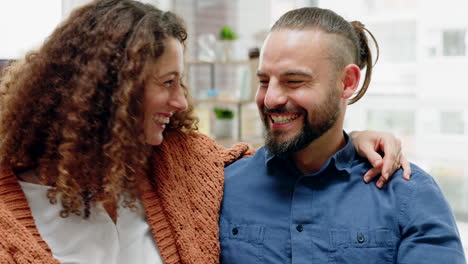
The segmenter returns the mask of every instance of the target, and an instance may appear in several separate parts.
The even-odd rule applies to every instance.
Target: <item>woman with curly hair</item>
[[[99,0],[86,5],[76,10],[55,30],[38,51],[31,52],[22,60],[9,67],[0,84],[0,263],[219,263],[218,221],[223,185],[223,170],[226,165],[252,152],[246,144],[239,144],[230,149],[223,148],[206,136],[196,133],[196,119],[193,115],[186,88],[181,81],[183,70],[183,51],[187,33],[182,21],[170,12],[163,12],[149,5],[129,0]],[[388,170],[394,170],[390,164],[399,158],[399,143],[393,136],[381,133],[355,132],[357,148],[366,153],[365,148],[385,142],[381,147],[394,158],[385,158]],[[366,155],[374,160],[376,153],[371,151]]]

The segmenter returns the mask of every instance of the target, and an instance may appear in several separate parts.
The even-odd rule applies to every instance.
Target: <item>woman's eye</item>
[[[167,80],[169,81],[165,81],[164,84],[166,87],[171,87],[173,85],[174,81],[175,80]]]

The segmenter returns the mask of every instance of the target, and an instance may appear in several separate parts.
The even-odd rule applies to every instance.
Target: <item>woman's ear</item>
[[[343,86],[342,97],[344,99],[348,99],[352,96],[353,96],[357,89],[358,89],[360,77],[360,70],[358,66],[354,64],[349,64],[343,69],[342,82]]]

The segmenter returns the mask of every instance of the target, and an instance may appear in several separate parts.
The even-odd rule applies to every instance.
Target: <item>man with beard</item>
[[[399,169],[392,180],[380,190],[362,181],[362,175],[373,166],[356,154],[349,136],[342,130],[347,105],[355,102],[363,96],[369,84],[372,71],[372,56],[366,36],[367,29],[359,22],[348,22],[330,10],[315,8],[302,8],[285,13],[273,26],[262,48],[258,72],[260,82],[256,102],[266,128],[266,143],[254,156],[237,161],[225,169],[225,187],[219,227],[223,263],[269,263],[465,263],[463,250],[452,212],[436,183],[429,175],[415,165],[411,165],[412,181],[406,181],[396,175],[402,175]],[[366,73],[362,88],[358,89],[361,72],[366,67]]]

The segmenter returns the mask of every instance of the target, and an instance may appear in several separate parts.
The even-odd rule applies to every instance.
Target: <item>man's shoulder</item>
[[[241,158],[235,161],[225,168],[225,177],[227,178],[238,175],[247,173],[251,173],[252,171],[256,171],[260,168],[265,167],[265,151],[263,147],[257,150],[253,155]]]
[[[463,259],[463,252],[452,209],[439,186],[431,175],[415,164],[411,164],[411,177],[409,181],[403,179],[401,173],[401,169],[395,173],[386,188],[388,194],[394,192],[394,196],[399,201],[397,204],[398,212],[397,217],[401,240],[399,248],[399,261],[406,263],[415,263],[416,260],[431,260],[430,263],[441,263],[442,258],[451,260],[443,263],[462,263],[455,261]],[[422,244],[420,241],[426,241]],[[430,254],[429,258],[426,253]]]
[[[433,177],[427,172],[416,164],[410,163],[411,171],[412,171],[411,176],[411,178],[410,183],[412,179],[413,180],[416,182],[427,181],[434,181]],[[400,169],[400,176],[402,173],[402,169]]]
[[[394,173],[388,183],[389,187],[403,188],[412,190],[420,185],[437,185],[434,179],[430,174],[420,167],[414,163],[410,163],[411,172],[411,176],[409,181],[403,178],[403,169],[401,168]]]
[[[404,179],[402,175],[403,170],[399,169],[392,177],[385,187],[384,185],[382,194],[393,196],[397,200],[400,209],[401,217],[406,218],[412,218],[416,212],[427,211],[441,211],[443,208],[451,208],[450,207],[442,191],[433,177],[420,167],[414,164],[411,164],[411,177],[409,181]],[[447,209],[447,213],[451,211]]]
[[[358,189],[367,192],[375,199],[382,199],[398,207],[402,208],[413,199],[417,196],[424,196],[431,200],[434,199],[445,199],[438,185],[432,176],[422,168],[415,164],[411,163],[410,165],[411,169],[411,175],[410,180],[403,179],[403,169],[398,169],[381,189],[376,188],[375,184],[380,177],[375,177],[371,183],[367,184],[362,180],[362,176],[371,166],[363,165],[364,167],[355,167],[357,173],[353,173],[353,182]]]
[[[427,172],[421,168],[414,164],[411,164],[411,177],[409,181],[402,179],[401,172],[398,178],[402,181],[406,182],[409,187],[413,197],[417,196],[421,198],[427,197],[426,201],[434,200],[438,200],[443,201],[448,204],[446,200],[445,196],[434,178]]]

